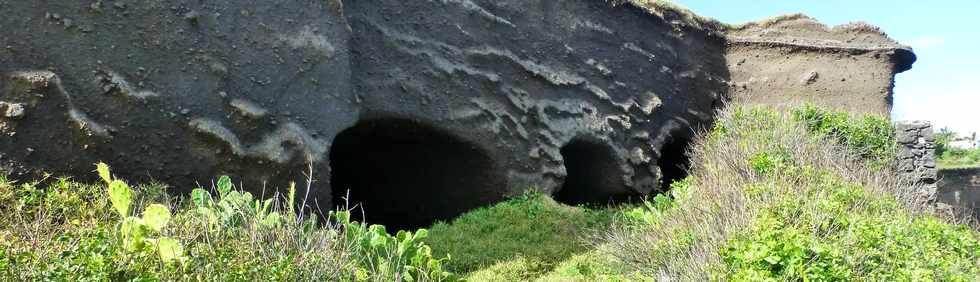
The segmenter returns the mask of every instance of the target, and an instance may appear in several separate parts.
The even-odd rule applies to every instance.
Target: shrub
[[[891,197],[869,193],[859,184],[846,182],[829,173],[792,167],[787,167],[767,179],[779,183],[771,195],[758,199],[766,202],[749,231],[734,236],[720,252],[733,280],[846,280],[851,279],[883,281],[935,280],[950,281],[964,280],[979,273],[975,260],[980,257],[980,243],[975,233],[967,228],[943,223],[931,217],[915,217],[902,212],[896,212],[898,205]],[[800,187],[791,190],[784,187]],[[786,195],[794,192],[798,194],[791,196]]]
[[[387,233],[383,225],[368,225],[350,221],[350,215],[348,211],[335,212],[333,217],[343,227],[345,240],[351,244],[358,266],[354,273],[354,279],[361,280],[373,276],[389,279],[411,281],[437,281],[456,280],[455,276],[450,272],[443,270],[443,264],[449,261],[449,257],[438,259],[433,257],[431,249],[422,240],[428,236],[428,230],[420,229],[415,232],[399,231],[394,237]]]
[[[897,147],[894,135],[895,129],[886,117],[874,115],[866,115],[855,119],[850,117],[848,113],[825,110],[812,105],[805,105],[791,112],[795,121],[803,124],[808,131],[816,136],[829,136],[835,139],[858,156],[881,163],[891,162],[897,155]]]
[[[685,201],[689,196],[690,186],[693,180],[689,177],[670,183],[670,191],[666,194],[657,194],[651,199],[642,201],[641,206],[628,209],[623,212],[623,216],[627,224],[641,226],[648,226],[659,225],[665,217],[668,211],[680,202]]]

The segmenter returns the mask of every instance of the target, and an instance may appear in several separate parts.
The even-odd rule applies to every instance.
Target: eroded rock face
[[[514,195],[531,186],[546,192],[558,192],[568,175],[567,154],[592,155],[582,161],[604,163],[585,177],[599,179],[584,192],[593,196],[569,200],[573,202],[600,202],[643,194],[658,188],[660,148],[674,135],[688,136],[694,128],[708,124],[722,97],[727,74],[723,61],[722,39],[709,32],[681,29],[630,5],[613,7],[602,1],[361,1],[348,2],[345,8],[354,32],[352,47],[355,91],[362,101],[362,119],[397,117],[418,119],[453,133],[487,150],[510,186],[505,195]],[[562,148],[576,141],[587,144],[578,153],[571,149],[562,154]]]
[[[809,103],[858,114],[876,114],[888,116],[891,110],[895,74],[909,70],[916,59],[911,49],[889,38],[876,27],[863,23],[855,23],[832,27],[828,27],[811,18],[801,15],[789,15],[762,22],[752,23],[726,32],[729,41],[726,56],[731,72],[731,96],[749,103],[786,107]]]
[[[731,90],[729,66],[733,48],[722,33],[689,25],[668,13],[657,17],[638,7],[591,0],[377,0],[331,1],[263,1],[243,6],[234,1],[213,1],[203,5],[170,0],[124,4],[20,2],[1,1],[0,31],[0,97],[7,116],[0,116],[0,142],[5,170],[25,174],[44,171],[90,179],[93,162],[107,161],[119,176],[133,181],[158,180],[172,185],[177,192],[186,191],[221,174],[229,174],[253,191],[269,191],[303,179],[311,162],[314,182],[308,199],[323,209],[362,203],[372,221],[407,227],[422,225],[535,188],[568,203],[603,203],[647,194],[683,174],[683,152],[694,131],[707,126]],[[793,82],[816,87],[837,75],[803,67],[807,72],[793,75]],[[735,67],[739,75],[764,71]],[[875,63],[864,67],[892,70]]]
[[[198,5],[181,1],[126,2],[122,1],[0,1],[0,43],[0,101],[23,105],[24,115],[18,119],[1,119],[3,134],[0,141],[6,169],[25,176],[41,171],[89,179],[94,162],[105,161],[112,165],[115,173],[133,181],[160,180],[181,192],[210,181],[215,175],[230,173],[250,184],[251,190],[261,191],[263,182],[283,188],[285,179],[299,180],[308,160],[325,163],[331,136],[356,122],[358,109],[351,100],[350,58],[348,50],[350,31],[338,1],[263,1],[242,6],[231,0]],[[328,168],[318,169],[318,178],[328,178]],[[327,185],[316,185],[329,194]]]

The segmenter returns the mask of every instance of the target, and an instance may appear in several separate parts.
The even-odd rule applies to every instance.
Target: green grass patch
[[[980,167],[980,148],[958,148],[949,146],[950,142],[958,138],[958,134],[944,129],[935,135],[937,162],[937,167],[941,169],[971,168],[976,167]]]
[[[430,237],[425,240],[437,255],[452,255],[452,259],[446,267],[458,273],[466,273],[489,267],[510,271],[517,269],[531,277],[551,271],[561,262],[575,255],[589,251],[591,247],[589,243],[593,230],[600,229],[612,223],[618,213],[615,209],[597,210],[584,207],[572,207],[558,203],[549,197],[535,193],[530,193],[492,206],[468,212],[449,223],[438,223],[431,227]]]

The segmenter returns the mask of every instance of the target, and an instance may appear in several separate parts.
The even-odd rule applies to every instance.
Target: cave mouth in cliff
[[[661,187],[662,191],[668,191],[672,182],[683,179],[688,176],[688,169],[690,165],[690,158],[687,152],[692,141],[688,138],[675,136],[669,139],[664,145],[661,150],[661,156],[658,162],[661,172]]]
[[[504,178],[488,154],[476,146],[449,133],[417,121],[402,119],[376,119],[361,122],[337,135],[330,151],[332,198],[335,209],[352,208],[352,214],[356,220],[385,225],[389,231],[412,230],[428,226],[437,221],[451,219],[466,211],[500,201],[506,188]]]
[[[582,140],[574,140],[561,148],[560,152],[563,157],[567,174],[562,186],[555,196],[556,201],[570,205],[598,205],[618,203],[624,201],[622,197],[625,186],[622,180],[623,174],[612,148],[601,143]]]

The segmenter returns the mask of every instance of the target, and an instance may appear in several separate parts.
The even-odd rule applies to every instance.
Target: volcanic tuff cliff
[[[0,1],[0,75],[0,125],[3,171],[24,177],[42,171],[88,178],[94,162],[106,161],[124,178],[135,180],[157,179],[183,192],[220,174],[231,174],[252,190],[285,186],[285,181],[302,179],[308,163],[313,162],[313,197],[320,206],[336,205],[344,198],[363,203],[379,223],[425,224],[535,188],[568,203],[605,202],[660,190],[660,182],[682,176],[683,152],[693,131],[710,125],[714,111],[732,96],[767,104],[802,101],[880,113],[889,111],[893,75],[910,68],[915,55],[866,24],[828,28],[799,15],[731,29],[693,16],[684,11],[639,1],[626,5],[594,0],[436,0],[262,1],[246,5],[226,0],[204,3],[180,1]]]

